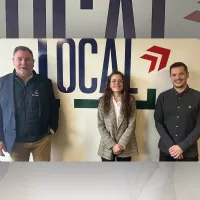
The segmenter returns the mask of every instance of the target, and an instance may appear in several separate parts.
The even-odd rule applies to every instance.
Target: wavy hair
[[[112,76],[115,75],[120,75],[123,81],[123,90],[121,92],[121,99],[122,103],[121,105],[122,113],[126,116],[124,117],[129,118],[131,114],[132,111],[131,110],[130,99],[130,95],[129,95],[127,83],[124,74],[119,71],[114,71],[108,76],[106,86],[104,90],[104,93],[102,97],[103,99],[103,105],[104,113],[107,114],[109,113],[110,109],[111,106],[110,101],[112,97],[113,93],[112,89],[110,88],[110,84]]]

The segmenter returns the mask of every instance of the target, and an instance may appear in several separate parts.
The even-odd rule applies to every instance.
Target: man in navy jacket
[[[3,150],[9,153],[13,161],[29,161],[30,153],[32,153],[34,161],[50,161],[51,143],[51,134],[55,133],[58,127],[59,109],[54,94],[51,80],[38,74],[33,70],[34,66],[34,60],[32,51],[28,48],[24,46],[19,46],[15,48],[13,55],[13,60],[14,68],[13,73],[8,74],[0,78],[0,156],[4,156]]]

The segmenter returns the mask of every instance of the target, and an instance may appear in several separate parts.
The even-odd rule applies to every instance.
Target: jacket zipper
[[[25,132],[26,142],[28,142],[27,139],[28,139],[27,132],[27,121],[26,117],[27,107],[26,103],[27,105],[26,98],[26,86],[24,86],[24,96],[25,110]]]

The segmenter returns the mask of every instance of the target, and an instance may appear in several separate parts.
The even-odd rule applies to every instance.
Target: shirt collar
[[[115,104],[121,104],[121,96],[120,98],[118,102],[117,103],[114,97],[115,96],[112,96],[112,99]]]
[[[179,94],[173,86],[172,91],[174,94],[175,95],[186,95],[188,93],[189,89],[190,89],[188,85],[187,86],[183,92],[180,93]]]

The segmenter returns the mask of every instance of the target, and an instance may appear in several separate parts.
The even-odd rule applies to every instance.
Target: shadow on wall
[[[145,140],[146,134],[145,121],[147,120],[145,115],[145,111],[142,109],[138,109],[137,107],[136,127],[136,130],[135,135],[136,133],[136,138],[137,142],[139,155],[137,156],[133,156],[132,160],[135,161],[143,161],[147,159],[148,155],[147,146],[148,146],[148,142],[149,141]],[[138,86],[134,83],[141,82],[138,79],[131,77],[131,85],[135,87],[137,87]],[[145,101],[145,99],[141,99],[137,98],[137,94],[132,94],[136,99],[136,101],[140,100]],[[144,84],[145,85],[149,85],[146,81]]]
[[[158,150],[159,134],[157,132],[156,127],[155,129],[154,112],[156,110],[152,110],[148,112],[146,117],[147,119],[145,123],[145,128],[146,130],[145,135],[145,139],[147,144],[146,148],[148,156],[147,160],[150,161],[158,161],[159,159],[159,148]]]
[[[158,143],[160,138],[159,133],[158,134],[156,127],[155,129],[154,111],[156,110],[153,110],[153,112],[149,113],[147,117],[148,119],[148,120],[145,126],[146,126],[146,130],[148,130],[146,136],[146,137],[149,142],[148,150],[149,154],[149,160],[152,161],[159,161],[159,152]],[[172,88],[171,80],[170,78],[169,69],[164,69],[164,70],[156,72],[152,72],[152,81],[153,79],[152,86],[154,88],[156,88],[156,99],[155,104],[160,93],[169,89]]]
[[[189,87],[194,89],[200,91],[200,80],[199,82],[200,73],[197,72],[199,71],[194,71],[190,70],[189,66],[188,69],[189,67],[188,71],[189,69],[189,74],[188,83]]]
[[[54,92],[56,99],[58,99],[60,104],[59,111],[59,120],[58,129],[54,136],[53,134],[52,137],[51,144],[51,161],[69,161],[73,160],[73,156],[69,155],[71,154],[70,152],[73,147],[71,137],[75,132],[71,126],[71,125],[70,121],[73,120],[73,122],[77,122],[74,118],[75,116],[71,110],[68,110],[72,108],[66,107],[64,106],[66,105],[70,105],[70,102],[66,102],[67,98],[66,97],[67,93],[62,93],[58,90],[57,81],[58,80],[53,80],[57,82],[55,83],[52,79],[53,84]],[[41,67],[40,68],[40,73],[44,75],[47,73],[45,68],[42,68],[42,66],[47,66],[47,55],[45,54],[41,54],[39,58]],[[48,60],[55,60],[55,63],[50,63],[57,67],[56,59],[54,57],[50,57],[50,55],[48,55]]]
[[[67,133],[68,122],[66,114],[67,114],[64,109],[62,103],[63,102],[62,97],[58,95],[57,89],[54,89],[55,96],[60,99],[59,116],[59,120],[58,129],[55,135],[52,135],[52,144],[51,157],[51,161],[63,161],[64,154],[66,147],[69,147],[70,145],[68,141],[68,134],[70,133]],[[54,84],[54,88],[58,87],[57,86],[57,84]],[[67,102],[65,102],[66,103],[67,105]],[[64,100],[66,101],[66,99]]]
[[[80,135],[77,132],[76,128],[77,124],[76,123],[77,119],[76,114],[73,107],[73,103],[70,97],[67,101],[66,92],[65,94],[61,93],[57,90],[53,90],[59,92],[55,92],[56,97],[60,99],[59,118],[59,122],[58,129],[55,135],[53,135],[52,140],[52,142],[51,161],[80,161],[84,160],[85,155],[84,154],[84,150],[80,148],[77,144],[79,144],[79,139]]]
[[[133,156],[132,160],[135,161],[143,161],[147,159],[148,155],[147,149],[147,145],[148,145],[146,140],[145,139],[145,133],[146,135],[145,130],[146,132],[145,127],[145,123],[146,119],[143,111],[141,110],[137,110],[136,127],[136,137],[138,148],[139,155],[137,156]]]
[[[146,160],[150,160],[157,161],[158,159],[159,151],[158,146],[159,136],[155,127],[154,114],[154,109],[144,110],[140,109],[142,110],[137,110],[138,115],[137,116],[136,138],[138,143],[139,149],[139,155],[132,159],[137,161]],[[159,72],[151,72],[153,73],[149,75],[153,77],[152,78],[153,82],[150,83],[142,81],[145,83],[143,84],[151,87],[149,88],[156,89],[156,95],[155,104],[157,99],[157,98],[160,93],[170,88],[171,86],[171,82],[169,74],[169,72],[165,70],[163,70]]]
[[[189,72],[189,76],[188,83],[189,87],[194,89],[200,91],[200,80],[199,82],[200,73],[199,73],[196,71],[191,71],[189,67],[188,66],[189,70],[188,68]],[[200,153],[200,138],[198,141],[198,151],[200,155]],[[200,157],[199,155],[199,160],[200,158]]]
[[[52,141],[51,150],[51,161],[63,161],[63,155],[64,151],[63,147],[64,147],[68,146],[66,130],[67,130],[67,122],[65,114],[62,107],[62,101],[59,97],[59,92],[57,88],[57,84],[52,81],[54,90],[54,94],[57,99],[59,99],[60,103],[59,112],[59,120],[58,129],[55,135],[52,135],[52,138],[51,143]],[[48,62],[46,53],[41,52],[41,54],[39,57],[40,68],[39,69],[39,73],[44,76],[47,76],[48,73],[46,68],[44,67],[49,65],[46,63]],[[48,59],[50,59],[49,57]]]

